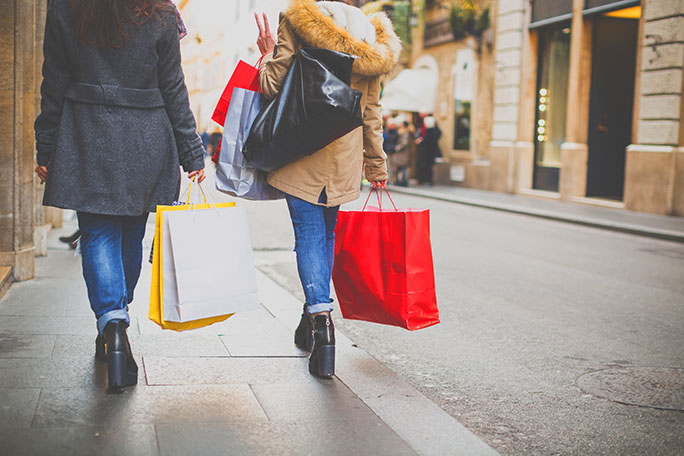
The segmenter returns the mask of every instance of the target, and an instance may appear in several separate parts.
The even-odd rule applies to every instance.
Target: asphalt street
[[[334,324],[359,346],[380,360],[502,454],[518,455],[545,454],[684,454],[684,411],[668,410],[682,395],[662,401],[662,389],[680,387],[684,369],[684,245],[514,214],[395,194],[397,206],[430,209],[433,250],[441,324],[415,332],[370,323],[346,320],[336,311]],[[257,267],[303,301],[303,296],[296,271],[292,231],[285,202],[242,202],[249,214]],[[344,207],[361,207],[361,200]],[[214,198],[226,199],[213,191]]]

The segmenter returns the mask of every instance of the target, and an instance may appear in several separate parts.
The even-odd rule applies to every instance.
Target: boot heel
[[[127,365],[126,374],[126,386],[137,385],[138,381],[138,367],[131,355],[130,360]]]
[[[120,351],[108,353],[107,357],[108,373],[108,384],[110,388],[118,388],[126,386],[127,372],[127,357],[125,353]]]
[[[335,357],[335,345],[323,345],[318,350],[315,359],[310,360],[310,371],[311,373],[320,377],[329,379],[334,375]]]

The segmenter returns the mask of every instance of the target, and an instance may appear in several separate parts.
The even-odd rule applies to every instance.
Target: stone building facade
[[[42,46],[47,0],[1,0],[0,5],[0,97],[0,155],[0,296],[12,281],[26,280],[34,276],[34,256],[47,254],[46,238],[49,228],[54,225],[61,225],[61,213],[56,210],[47,210],[42,207],[42,188],[34,174],[35,156],[33,125],[40,103],[39,87],[41,82]]]
[[[610,206],[660,214],[684,215],[684,133],[682,96],[684,63],[684,3],[680,0],[556,0],[499,0],[496,15],[496,75],[493,90],[493,124],[487,168],[488,179],[474,182],[474,187]]]
[[[493,27],[490,27],[481,34],[465,33],[454,33],[450,19],[451,7],[461,3],[448,0],[412,0],[410,4],[411,10],[411,25],[410,42],[405,44],[405,55],[402,61],[406,72],[417,71],[421,73],[420,85],[412,88],[404,87],[404,93],[421,87],[422,92],[414,97],[420,103],[412,109],[401,109],[402,102],[396,103],[394,93],[403,89],[394,85],[403,78],[400,72],[395,80],[387,82],[382,106],[389,110],[411,114],[415,125],[420,126],[420,115],[433,114],[442,132],[440,147],[445,163],[436,165],[436,183],[451,183],[471,187],[486,185],[490,178],[488,162],[489,147],[492,129],[492,112],[495,56]],[[477,0],[472,3],[479,14],[489,8],[491,16],[497,2],[488,0]],[[407,102],[405,106],[410,107],[413,103]]]

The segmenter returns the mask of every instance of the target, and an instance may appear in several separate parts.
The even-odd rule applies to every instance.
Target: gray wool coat
[[[48,9],[45,36],[41,112],[35,122],[35,132],[38,164],[49,168],[43,204],[97,214],[136,216],[155,210],[157,204],[171,204],[178,194],[181,164],[186,172],[204,168],[204,151],[189,104],[187,89],[182,71],[177,20],[174,12],[162,12],[163,22],[156,18],[141,25],[131,25],[128,30],[131,39],[121,47],[101,50],[80,43],[73,34],[67,0],[53,0]]]

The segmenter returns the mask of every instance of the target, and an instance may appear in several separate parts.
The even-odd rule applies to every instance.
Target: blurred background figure
[[[390,157],[395,151],[398,134],[397,127],[398,126],[395,118],[389,117],[385,123],[383,134],[383,149],[385,153]]]
[[[431,114],[423,119],[422,135],[415,142],[419,145],[416,175],[419,184],[433,185],[433,166],[435,159],[442,156],[438,143],[442,133],[438,126],[434,117]]]
[[[390,179],[394,184],[402,186],[408,186],[408,167],[410,163],[411,153],[411,133],[408,122],[402,117],[394,119],[398,126],[394,153],[389,156],[390,166]]]

